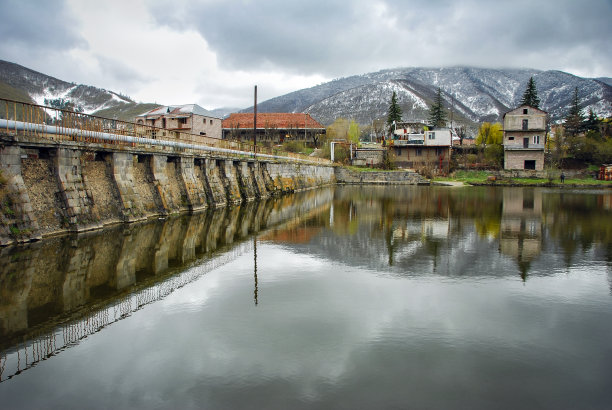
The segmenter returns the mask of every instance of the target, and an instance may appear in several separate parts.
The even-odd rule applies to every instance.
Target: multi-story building
[[[425,124],[415,123],[400,123],[396,128],[392,136],[387,142],[388,147],[391,158],[395,165],[401,168],[410,168],[418,170],[427,169],[433,172],[448,172],[450,162],[452,138],[450,128],[439,128],[428,130]]]
[[[527,105],[524,105],[504,114],[503,121],[504,141],[503,139],[504,151],[504,168],[510,170],[536,170],[540,171],[544,169],[544,153],[546,133],[547,112]]]
[[[162,106],[144,113],[136,117],[136,123],[140,125],[146,125],[159,128],[150,130],[151,136],[155,138],[164,136],[184,138],[196,142],[204,137],[209,137],[221,139],[222,135],[222,120],[216,117],[210,112],[196,104],[187,104],[189,105],[171,106]]]

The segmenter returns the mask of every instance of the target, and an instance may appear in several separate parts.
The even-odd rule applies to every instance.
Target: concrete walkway
[[[460,181],[437,181],[431,184],[433,185],[444,186],[455,187],[459,187],[470,186]]]

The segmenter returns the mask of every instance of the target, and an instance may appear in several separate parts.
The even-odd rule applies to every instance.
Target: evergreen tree
[[[586,130],[591,131],[598,131],[599,125],[600,120],[594,112],[592,108],[591,109],[590,107],[588,116],[584,124]]]
[[[568,114],[565,119],[564,125],[566,130],[570,135],[574,136],[581,132],[583,128],[584,116],[580,107],[579,102],[578,93],[578,89],[576,86],[574,93],[571,106]]]
[[[534,77],[530,77],[527,87],[524,93],[521,101],[521,105],[527,105],[539,109],[540,100],[537,95],[537,90],[535,82],[533,78]]]
[[[446,113],[444,112],[442,96],[440,87],[438,87],[437,93],[434,102],[430,107],[429,112],[429,124],[432,128],[439,127],[444,127],[446,124]]]
[[[387,120],[387,125],[390,134],[394,131],[394,122],[396,123],[401,121],[402,113],[401,109],[397,102],[397,98],[395,90],[392,95],[391,102],[389,108]]]

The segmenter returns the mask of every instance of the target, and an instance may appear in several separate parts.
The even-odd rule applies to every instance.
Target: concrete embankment
[[[67,232],[79,232],[101,228],[107,225],[124,222],[133,222],[164,215],[221,207],[276,195],[330,185],[336,183],[334,167],[295,162],[259,161],[253,159],[205,156],[179,152],[163,152],[142,150],[131,152],[101,145],[51,146],[3,141],[4,145],[0,149],[0,199],[2,207],[0,214],[0,244],[4,245],[40,239],[44,237]]]
[[[412,185],[429,185],[429,181],[416,172],[410,171],[373,171],[357,172],[347,168],[336,168],[336,179],[338,183],[355,184],[389,184]]]

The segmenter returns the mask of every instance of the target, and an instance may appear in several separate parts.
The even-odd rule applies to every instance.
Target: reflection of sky
[[[291,251],[288,247],[259,243],[257,249],[258,306],[254,302],[253,253],[246,254],[142,310],[92,336],[78,346],[61,353],[61,360],[49,360],[0,386],[0,394],[9,408],[56,407],[89,408],[92,401],[105,408],[378,408],[382,407],[447,408],[531,408],[536,403],[543,408],[604,408],[612,398],[608,388],[612,377],[612,306],[605,267],[586,267],[530,279],[525,285],[519,277],[473,277],[439,279],[430,275],[399,277]]]

